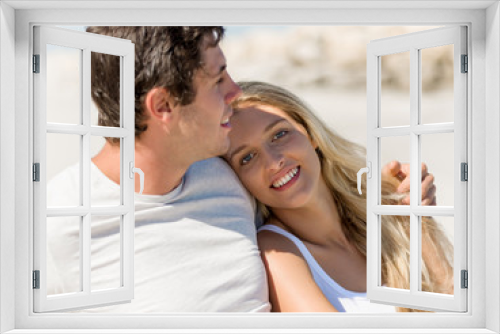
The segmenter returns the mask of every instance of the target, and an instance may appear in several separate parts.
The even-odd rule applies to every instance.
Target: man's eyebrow
[[[209,73],[207,70],[206,72],[209,77],[213,78],[217,77],[227,69],[227,65],[225,64],[224,64],[220,66],[218,71],[217,71],[213,73]]]
[[[264,133],[267,133],[277,125],[282,122],[287,122],[287,120],[285,119],[278,119],[266,126],[265,130],[264,128]],[[248,146],[244,144],[234,150],[230,155],[229,159],[232,160],[234,156],[235,156],[241,151],[243,150]]]

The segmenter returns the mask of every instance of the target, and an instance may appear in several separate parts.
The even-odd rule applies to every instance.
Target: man
[[[135,165],[145,173],[144,195],[135,194],[135,297],[131,303],[95,309],[101,312],[232,312],[270,311],[265,273],[256,244],[253,201],[229,167],[217,157],[225,153],[229,146],[228,136],[232,111],[229,105],[241,92],[227,72],[225,58],[218,44],[224,33],[223,27],[88,27],[87,32],[129,39],[135,44],[136,100],[135,110],[136,128]],[[49,293],[77,292],[79,282],[71,279],[71,273],[78,273],[78,261],[73,261],[78,253],[78,224],[68,224],[68,220],[54,219],[48,222],[50,274],[48,278]],[[116,287],[119,280],[119,217],[100,216],[92,218],[92,239],[91,258],[93,290]],[[99,126],[118,126],[120,121],[119,92],[120,63],[116,56],[92,53],[92,97],[99,111]],[[92,188],[92,205],[99,206],[120,202],[120,141],[107,137],[104,147],[92,160],[91,172]],[[77,174],[72,167],[55,177],[48,186],[48,202],[59,203],[74,192],[71,181]],[[136,179],[136,192],[140,188]]]

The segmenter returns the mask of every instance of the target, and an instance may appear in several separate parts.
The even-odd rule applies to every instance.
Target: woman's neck
[[[334,197],[323,180],[322,180],[315,195],[309,200],[307,204],[299,208],[289,209],[272,209],[272,215],[296,236],[303,241],[322,246],[328,246],[334,244],[349,248],[350,245],[342,229],[342,223]]]

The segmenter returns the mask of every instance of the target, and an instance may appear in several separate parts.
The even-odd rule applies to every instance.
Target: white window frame
[[[462,73],[461,62],[462,55],[467,55],[466,26],[453,25],[429,30],[370,41],[367,50],[367,165],[371,167],[371,176],[367,180],[367,296],[371,301],[435,311],[452,311],[463,312],[467,310],[467,290],[461,287],[461,270],[467,270],[467,248],[460,245],[466,245],[467,201],[467,182],[461,180],[461,163],[467,163],[467,130],[466,126],[467,106],[467,73]],[[454,290],[452,294],[439,294],[420,291],[422,249],[421,220],[422,216],[450,216],[454,218],[454,237],[451,241],[453,248],[453,274]],[[438,47],[453,45],[453,99],[454,113],[453,122],[434,124],[425,124],[421,122],[422,71],[421,50]],[[421,135],[451,133],[453,137],[454,154],[453,171],[454,204],[450,206],[424,206],[420,205],[421,191]],[[410,220],[410,290],[398,289],[382,286],[382,266],[380,254],[382,239],[381,230],[381,215],[395,215],[408,216]],[[408,52],[410,57],[409,65],[410,95],[409,124],[403,126],[383,127],[381,123],[382,115],[381,97],[382,57],[401,53]],[[410,174],[411,194],[411,205],[383,205],[381,198],[381,140],[391,136],[406,136],[410,143],[409,151],[411,170]]]
[[[34,290],[34,312],[45,312],[93,307],[132,301],[134,293],[134,273],[133,269],[134,249],[135,208],[134,203],[134,177],[135,135],[134,70],[135,50],[132,41],[53,27],[34,26],[34,54],[39,55],[39,72],[33,74],[34,90],[33,120],[34,128],[34,161],[40,165],[39,180],[33,184],[34,204],[33,226],[34,234],[33,268],[39,272],[38,288]],[[80,292],[47,296],[47,222],[53,217],[80,217]],[[48,45],[56,45],[80,50],[81,55],[79,59],[81,96],[80,110],[74,111],[81,116],[81,124],[64,124],[47,122],[47,111]],[[79,191],[80,203],[74,207],[47,207],[47,178],[46,139],[48,133],[80,135],[79,169],[81,182]],[[91,218],[93,214],[120,216],[120,287],[97,291],[92,291],[91,282]],[[119,57],[120,65],[120,124],[116,127],[92,126],[91,121],[91,52],[107,54]],[[90,170],[91,164],[91,136],[111,137],[120,139],[120,204],[112,207],[92,207]]]
[[[2,74],[0,81],[1,106],[0,139],[0,212],[1,216],[0,279],[0,332],[23,333],[57,333],[56,328],[65,333],[77,332],[74,328],[88,328],[87,333],[111,333],[113,328],[126,330],[130,333],[148,333],[145,329],[129,330],[141,326],[156,329],[169,328],[155,333],[181,332],[175,328],[187,328],[182,333],[235,333],[237,328],[251,328],[253,333],[305,332],[326,333],[417,333],[500,333],[500,289],[499,284],[500,222],[500,119],[498,111],[500,107],[500,12],[497,1],[298,1],[293,2],[281,1],[225,1],[197,2],[185,1],[145,2],[79,1],[74,2],[28,1],[5,1],[0,4],[0,63]],[[408,314],[367,316],[316,314],[293,315],[285,314],[264,315],[218,314],[201,315],[175,314],[164,316],[132,316],[32,314],[31,269],[32,235],[30,146],[32,129],[30,97],[32,93],[29,73],[32,38],[30,32],[34,24],[60,25],[114,24],[143,25],[255,24],[256,23],[330,25],[433,25],[464,24],[469,27],[469,54],[471,58],[469,81],[469,144],[469,222],[469,287],[468,291],[469,309],[468,313]],[[140,7],[151,9],[141,11]]]

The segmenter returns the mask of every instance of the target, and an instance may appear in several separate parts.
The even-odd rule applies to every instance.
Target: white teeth
[[[272,185],[274,188],[279,188],[283,186],[289,182],[297,173],[298,171],[298,167],[296,167],[289,172],[283,177],[281,178]]]

